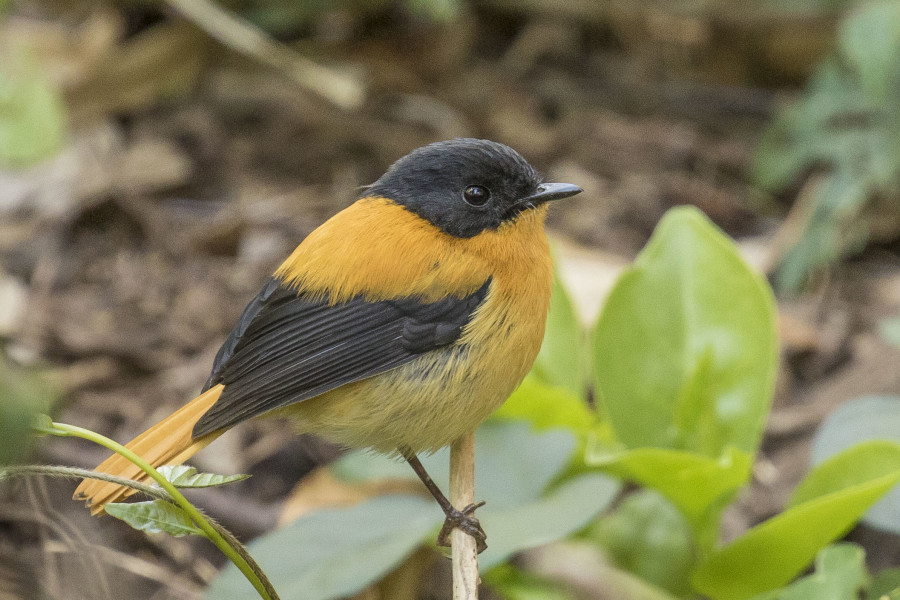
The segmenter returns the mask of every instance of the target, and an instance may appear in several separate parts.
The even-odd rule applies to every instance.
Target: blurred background
[[[775,403],[751,485],[725,525],[737,533],[777,512],[808,467],[813,434],[834,408],[862,395],[900,392],[900,2],[683,0],[340,0],[0,0],[0,458],[94,467],[106,453],[70,440],[52,440],[29,452],[23,426],[32,410],[52,411],[56,418],[125,441],[196,394],[208,375],[213,356],[237,317],[273,269],[314,227],[351,202],[396,159],[427,142],[462,136],[490,138],[513,146],[550,179],[578,183],[586,192],[554,207],[550,220],[560,271],[585,325],[592,323],[613,280],[643,246],[662,214],[674,205],[695,204],[738,242],[744,255],[776,288],[780,312],[781,363]],[[72,483],[31,478],[0,487],[0,598],[197,598],[222,561],[204,540],[142,535],[111,519],[92,519],[70,498]],[[302,476],[338,452],[316,440],[295,437],[282,422],[253,422],[225,436],[195,462],[208,471],[253,473],[250,481],[197,494],[198,503],[246,541],[273,528],[288,494]],[[898,534],[861,525],[849,535],[865,547],[871,569],[900,565]],[[438,562],[414,598],[448,598],[445,563]]]

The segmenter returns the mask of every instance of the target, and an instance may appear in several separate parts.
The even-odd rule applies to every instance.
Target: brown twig
[[[475,538],[455,528],[451,533],[453,590],[453,600],[477,600],[479,579],[477,555]],[[474,468],[475,450],[474,433],[458,438],[451,446],[450,457],[450,500],[454,507],[465,507],[474,504]]]
[[[275,40],[258,28],[228,12],[209,0],[165,0],[173,9],[217,40],[233,49],[268,65],[283,73],[300,85],[342,108],[350,109],[357,108],[362,104],[364,97],[363,86],[355,79],[323,66],[299,54]]]

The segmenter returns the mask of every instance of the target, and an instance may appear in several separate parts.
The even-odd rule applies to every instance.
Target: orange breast
[[[523,212],[516,221],[467,239],[450,237],[405,209],[383,199],[363,199],[325,224],[330,229],[312,234],[279,269],[278,275],[305,291],[323,293],[327,289],[331,300],[339,301],[360,293],[373,300],[416,295],[433,302],[449,294],[462,296],[475,290],[490,276],[492,280],[490,291],[455,344],[426,354],[411,363],[369,379],[341,387],[320,396],[289,407],[286,412],[295,417],[300,428],[353,447],[371,447],[387,454],[404,445],[421,452],[438,449],[475,428],[510,395],[529,371],[541,345],[550,296],[552,267],[543,225],[546,208]]]

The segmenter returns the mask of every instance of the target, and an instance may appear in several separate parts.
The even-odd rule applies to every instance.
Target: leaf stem
[[[171,496],[170,500],[184,510],[210,541],[222,551],[246,577],[264,600],[279,600],[278,596],[265,575],[258,566],[240,546],[236,539],[222,528],[213,526],[210,519],[190,503],[180,491],[151,465],[128,448],[98,433],[72,425],[54,422],[45,423],[36,428],[40,432],[63,437],[77,437],[91,441],[105,447],[126,458],[140,468]]]

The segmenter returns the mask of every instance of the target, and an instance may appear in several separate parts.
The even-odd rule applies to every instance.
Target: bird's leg
[[[479,522],[474,516],[475,510],[486,503],[482,501],[468,506],[460,510],[456,509],[441,491],[431,478],[415,454],[408,447],[400,450],[403,456],[424,484],[445,513],[446,519],[438,535],[437,542],[439,546],[450,547],[449,536],[452,529],[457,528],[474,538],[477,544],[477,552],[481,553],[487,548],[486,535]]]

